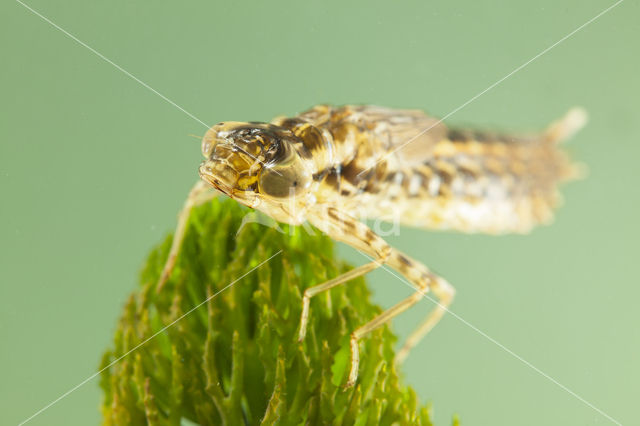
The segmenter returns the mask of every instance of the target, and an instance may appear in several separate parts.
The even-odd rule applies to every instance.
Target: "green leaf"
[[[369,292],[362,277],[312,299],[308,332],[304,343],[297,342],[303,290],[352,268],[335,258],[332,240],[316,231],[310,236],[304,229],[286,226],[270,227],[248,221],[239,229],[248,210],[231,200],[214,200],[193,210],[182,247],[173,273],[160,294],[155,287],[172,241],[168,238],[151,253],[141,274],[140,288],[127,302],[115,334],[113,347],[104,353],[101,365],[105,367],[144,341],[142,346],[102,372],[101,384],[104,394],[102,410],[104,425],[178,425],[182,424],[273,425],[335,424],[348,425],[431,425],[430,410],[418,403],[414,391],[402,384],[393,362],[395,337],[386,326],[373,332],[361,342],[361,360],[357,386],[344,388],[350,366],[349,333],[382,311],[370,302]],[[173,324],[179,317],[210,297],[209,301]],[[273,259],[255,270],[250,270],[274,254]],[[224,288],[245,274],[243,278]]]

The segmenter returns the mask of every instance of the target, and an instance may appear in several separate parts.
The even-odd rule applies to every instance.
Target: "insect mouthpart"
[[[238,173],[224,161],[213,161],[209,160],[202,163],[199,169],[199,174],[202,179],[220,191],[229,196],[231,196],[237,185],[238,177]]]

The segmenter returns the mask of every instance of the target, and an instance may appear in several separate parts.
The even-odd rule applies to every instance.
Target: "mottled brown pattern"
[[[569,137],[585,123],[585,112],[575,109],[537,135],[522,137],[459,129],[450,130],[442,122],[419,111],[390,109],[371,106],[332,107],[321,105],[292,118],[277,118],[271,124],[228,122],[214,125],[203,138],[202,149],[205,159],[199,170],[201,178],[208,184],[243,204],[260,210],[277,221],[298,225],[307,221],[334,239],[345,243],[371,257],[371,261],[339,276],[305,289],[300,323],[299,340],[304,339],[309,317],[311,298],[386,264],[403,275],[418,291],[353,331],[350,338],[351,364],[347,386],[355,384],[358,373],[360,339],[417,303],[426,291],[438,298],[438,305],[407,339],[396,359],[403,360],[409,351],[444,315],[455,294],[452,286],[421,263],[393,248],[359,219],[374,218],[427,228],[493,233],[526,232],[535,225],[550,220],[558,198],[557,184],[575,175],[575,168],[556,144]],[[169,276],[183,237],[190,209],[201,199],[204,189],[200,182],[192,190],[179,217],[179,222],[158,289]]]
[[[461,129],[451,129],[420,112],[364,106],[331,107],[323,105],[314,108],[293,119],[281,119],[274,122],[293,131],[311,153],[318,170],[320,201],[337,204],[349,211],[358,210],[358,216],[387,218],[399,213],[404,224],[430,228],[451,228],[469,232],[526,232],[535,224],[549,220],[551,210],[558,202],[557,184],[575,175],[574,169],[564,152],[558,149],[556,140],[545,135],[515,136]],[[460,209],[461,203],[471,206],[482,206],[483,212],[451,220],[446,217],[456,217],[455,209]],[[302,121],[318,131],[299,131]],[[504,214],[511,214],[511,220],[499,222]],[[422,125],[433,126],[430,130],[420,135],[425,129]],[[500,210],[502,214],[492,215],[491,210]],[[393,201],[394,205],[385,207],[385,201]]]

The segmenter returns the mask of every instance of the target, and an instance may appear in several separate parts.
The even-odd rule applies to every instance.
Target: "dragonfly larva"
[[[359,339],[418,302],[425,292],[432,292],[440,302],[408,338],[397,357],[401,361],[443,315],[454,297],[453,287],[422,264],[392,247],[360,220],[364,219],[399,220],[402,224],[415,227],[489,233],[526,233],[536,224],[548,222],[559,197],[557,184],[576,175],[576,168],[558,146],[559,142],[569,137],[585,123],[586,115],[582,109],[572,109],[562,118],[537,135],[518,136],[449,128],[439,120],[415,110],[397,110],[371,106],[352,106],[334,107],[321,105],[292,118],[277,118],[270,123],[244,122],[222,122],[208,130],[202,141],[202,151],[206,159],[198,169],[202,180],[192,189],[181,213],[170,253],[158,285],[160,290],[170,274],[180,247],[190,209],[220,192],[281,222],[297,225],[309,222],[329,236],[369,255],[374,260],[326,282],[305,290],[298,338],[305,338],[311,297],[384,265],[389,265],[415,286],[415,293],[351,333],[351,366],[347,387],[357,380],[359,357]]]

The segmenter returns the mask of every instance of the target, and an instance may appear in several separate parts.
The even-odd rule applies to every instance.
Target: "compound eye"
[[[259,182],[259,191],[265,195],[276,198],[286,198],[290,196],[294,196],[303,188],[303,178],[290,167],[280,166],[281,167],[270,168],[264,167],[260,173]]]

